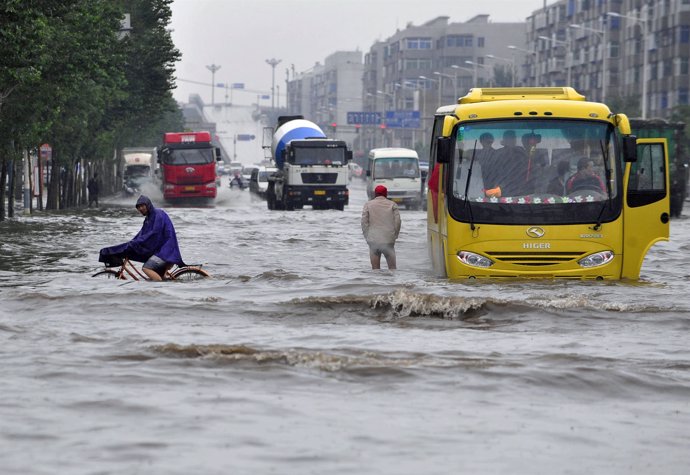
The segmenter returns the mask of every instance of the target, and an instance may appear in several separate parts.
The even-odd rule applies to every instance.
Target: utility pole
[[[272,85],[271,89],[272,109],[276,108],[275,107],[275,70],[276,66],[283,60],[273,58],[271,59],[267,59],[265,60],[267,64],[269,64],[272,68]]]
[[[212,75],[212,85],[211,83],[212,91],[212,105],[215,105],[214,95],[215,87],[215,74],[221,67],[221,66],[214,64],[210,65],[207,65],[206,68],[211,71]]]

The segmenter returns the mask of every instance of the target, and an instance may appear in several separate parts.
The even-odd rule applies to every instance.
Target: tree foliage
[[[4,0],[0,5],[0,144],[0,158],[4,169],[28,150],[34,150],[42,143],[50,143],[53,149],[53,165],[56,172],[50,178],[72,180],[71,185],[55,184],[53,192],[71,190],[70,204],[79,204],[79,173],[83,174],[84,167],[103,167],[113,156],[113,151],[121,147],[151,144],[167,127],[182,128],[182,116],[171,94],[174,83],[174,65],[180,56],[167,29],[171,19],[170,0]],[[122,32],[122,22],[126,13],[131,17],[131,31]],[[0,183],[0,192],[4,191],[4,183]]]

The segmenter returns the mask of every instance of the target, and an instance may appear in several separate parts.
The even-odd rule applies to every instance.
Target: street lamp
[[[438,87],[438,103],[440,107],[441,99],[440,80],[435,79],[426,77],[420,75],[419,78],[428,81],[436,82]]]
[[[513,45],[508,45],[507,48],[516,51],[520,51],[535,56],[535,86],[539,86],[539,64],[538,66],[539,58],[538,51],[532,51]]]
[[[454,64],[450,66],[450,67],[455,70],[454,76],[455,80],[456,90],[456,99],[458,96],[457,89],[459,86],[458,75],[458,71],[461,70],[467,71],[473,74],[474,73],[474,69],[472,69],[463,67]]]
[[[606,82],[607,72],[607,66],[608,46],[606,36],[606,29],[600,30],[592,28],[577,24],[572,24],[568,26],[571,28],[579,29],[597,34],[600,39],[600,42],[602,46],[602,85],[601,102],[605,102],[606,98],[607,80]]]
[[[505,58],[499,57],[492,54],[487,54],[486,57],[492,59],[497,60],[501,60],[507,62],[512,65],[511,66],[511,86],[515,88],[515,78],[516,70],[515,59],[514,55],[512,60]]]
[[[566,51],[567,59],[568,57],[567,64],[567,85],[570,86],[571,84],[572,55],[570,51],[571,49],[571,43],[566,41],[562,41],[545,36],[541,35],[543,36],[538,36],[538,38],[543,40],[548,41],[556,45],[562,45],[567,47]]]
[[[475,83],[477,80],[476,73],[477,69],[475,68],[480,67],[489,71],[489,86],[493,88],[493,72],[490,67],[487,66],[481,63],[477,63],[472,61],[466,60],[465,63],[468,64],[473,65],[475,69]]]
[[[214,64],[210,65],[207,65],[206,68],[211,71],[212,75],[211,88],[212,86],[212,105],[215,105],[214,96],[215,86],[216,88],[215,81],[215,73],[222,67],[219,65]]]
[[[275,70],[276,66],[283,60],[273,58],[271,59],[267,59],[265,60],[267,64],[269,64],[272,68],[272,79],[271,96],[272,104],[271,108],[274,109],[275,107]]]
[[[457,92],[457,85],[455,79],[454,81],[454,76],[442,73],[438,71],[434,71],[433,74],[441,77],[445,77],[451,79],[449,80],[453,80],[455,101],[456,100],[458,95]],[[441,93],[439,92],[439,100],[441,97]],[[441,86],[440,84],[439,86],[439,90],[440,90]]]
[[[642,118],[647,119],[647,101],[648,73],[647,69],[648,59],[648,18],[635,17],[624,15],[614,12],[605,13],[609,16],[628,19],[641,23],[643,30],[643,64],[642,93]],[[645,15],[646,17],[647,10],[645,10]]]
[[[478,83],[478,76],[477,78],[478,73],[476,65],[477,64],[473,62],[467,60],[463,63],[473,65],[473,81],[474,87],[478,87],[477,81]]]

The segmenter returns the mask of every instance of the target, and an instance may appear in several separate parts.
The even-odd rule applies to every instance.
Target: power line
[[[218,88],[225,89],[225,86],[214,85],[210,83],[201,81],[191,80],[181,78],[177,77],[176,81],[184,82],[211,87],[212,86]],[[240,91],[257,94],[270,94],[270,91],[250,89],[244,88],[231,88],[235,91]]]

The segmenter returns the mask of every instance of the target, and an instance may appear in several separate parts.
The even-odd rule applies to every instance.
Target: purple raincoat
[[[184,265],[180,252],[173,223],[165,211],[155,208],[148,197],[141,195],[137,201],[136,205],[145,204],[149,210],[141,229],[131,241],[118,245],[101,249],[99,260],[107,265],[119,265],[123,257],[127,257],[132,260],[145,263],[153,254],[168,263],[180,265]]]

